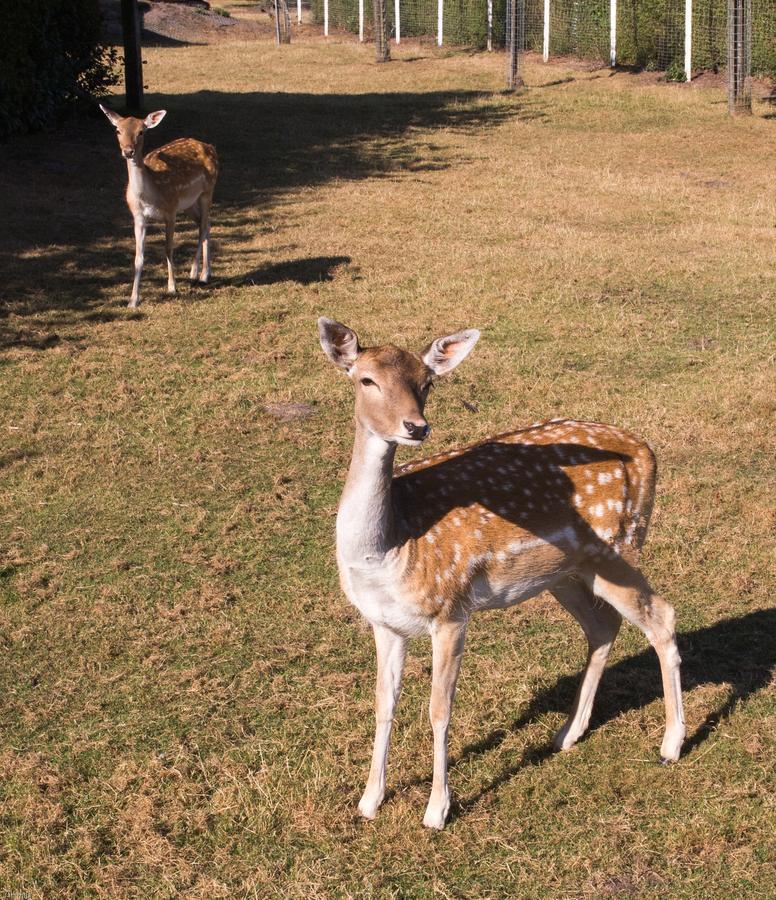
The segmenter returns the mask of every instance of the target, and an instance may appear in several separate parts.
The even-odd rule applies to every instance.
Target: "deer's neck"
[[[361,426],[357,425],[352,459],[340,502],[337,518],[337,549],[340,562],[351,565],[374,565],[383,561],[387,552],[395,546],[395,532],[391,491],[396,446],[364,430]]]
[[[149,171],[145,166],[141,154],[136,160],[135,158],[127,160],[128,178],[130,191],[136,196],[142,196],[144,192],[144,187],[147,187],[149,179]]]

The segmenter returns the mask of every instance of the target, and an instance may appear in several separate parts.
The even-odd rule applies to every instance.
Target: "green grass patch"
[[[773,254],[772,125],[767,119],[728,120],[722,92],[528,64],[526,95],[501,95],[503,59],[489,54],[445,54],[404,44],[391,65],[375,67],[368,46],[298,42],[279,51],[269,43],[147,48],[148,106],[170,110],[155,142],[188,134],[214,142],[223,161],[213,218],[214,283],[165,297],[161,235],[148,238],[141,310],[128,313],[133,233],[123,198],[125,168],[102,118],[9,143],[0,183],[8,203],[0,328],[0,674],[2,694],[0,885],[32,896],[389,897],[768,896],[773,878],[773,593]],[[432,452],[545,417],[567,415],[620,423],[646,438],[659,456],[660,486],[643,568],[677,608],[689,732],[687,751],[677,766],[657,765],[663,710],[657,661],[636,630],[624,628],[603,681],[589,736],[570,754],[546,751],[573,700],[585,648],[577,626],[547,596],[472,623],[451,733],[452,822],[442,835],[420,827],[430,782],[429,647],[420,640],[411,649],[389,766],[389,799],[374,824],[354,818],[372,747],[374,660],[371,638],[339,593],[334,556],[334,516],[352,439],[351,390],[319,353],[314,320],[323,313],[353,325],[368,343],[391,341],[420,348],[435,335],[470,325],[484,330],[475,355],[431,397]],[[193,250],[193,230],[181,222],[177,257],[181,275]],[[270,411],[281,403],[305,403],[309,416],[282,421]]]

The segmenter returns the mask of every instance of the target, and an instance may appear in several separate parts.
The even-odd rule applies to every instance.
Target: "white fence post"
[[[544,0],[543,27],[543,61],[547,63],[549,56],[550,24],[550,0]]]
[[[329,0],[324,0],[324,36],[328,36],[329,32]]]
[[[302,4],[301,0],[297,0],[297,16],[298,24],[302,24]]]
[[[441,47],[443,43],[443,13],[444,9],[443,4],[443,0],[438,0],[438,27],[437,44]]]
[[[395,0],[394,6],[395,16],[395,38],[396,44],[400,44],[401,38],[400,10],[400,0]]]
[[[685,0],[685,36],[684,59],[684,67],[687,82],[690,82],[692,77],[692,0]]]
[[[617,0],[610,0],[610,67],[616,67],[616,53],[617,31]]]
[[[492,36],[493,14],[493,0],[487,0],[487,50],[492,52]]]
[[[359,0],[358,8],[359,10],[359,41],[362,42],[364,41],[364,0]]]

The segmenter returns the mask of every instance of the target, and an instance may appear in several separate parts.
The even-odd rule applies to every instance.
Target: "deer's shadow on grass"
[[[231,279],[213,279],[214,285],[225,284],[242,286],[249,285],[269,285],[289,281],[304,285],[333,281],[337,268],[348,265],[351,261],[350,256],[331,256],[329,257],[314,257],[300,258],[262,266],[254,270]]]
[[[700,726],[689,735],[682,752],[683,759],[706,740],[718,724],[740,704],[770,683],[776,658],[776,609],[766,609],[736,618],[723,620],[711,626],[678,634],[677,639],[682,660],[682,686],[685,693],[705,684],[725,685],[728,689],[727,697],[708,712]],[[596,700],[588,734],[620,715],[648,704],[663,697],[658,661],[652,648],[614,664],[605,671]],[[569,713],[582,672],[577,675],[561,677],[553,686],[535,695],[526,711],[505,729],[494,730],[480,740],[465,746],[449,763],[451,769],[500,746],[507,738],[546,713]],[[451,819],[473,807],[477,802],[511,779],[527,766],[544,764],[555,754],[550,743],[526,748],[521,758],[471,795],[454,803]],[[656,766],[659,758],[655,749]]]

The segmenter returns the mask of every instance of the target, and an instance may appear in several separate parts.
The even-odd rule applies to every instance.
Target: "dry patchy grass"
[[[500,58],[405,47],[391,65],[374,67],[369,48],[320,41],[278,49],[268,43],[148,49],[149,105],[170,109],[157,141],[189,133],[216,143],[224,165],[214,217],[215,279],[211,287],[165,298],[160,236],[149,240],[143,307],[129,314],[131,232],[116,141],[102,118],[5,145],[0,187],[9,201],[3,250],[0,467],[2,750],[1,885],[33,896],[502,897],[768,896],[773,884],[773,475],[774,125],[765,117],[730,122],[718,90],[649,84],[629,75],[529,64],[527,94],[502,96]],[[485,333],[474,357],[431,399],[432,451],[531,420],[561,414],[618,422],[649,438],[662,464],[658,503],[644,567],[679,612],[690,741],[677,766],[656,766],[663,715],[656,659],[633,629],[624,630],[602,687],[591,735],[572,753],[552,757],[546,746],[571,702],[584,649],[577,627],[546,597],[507,613],[482,615],[471,628],[451,739],[455,815],[445,834],[428,834],[419,826],[430,777],[427,645],[413,648],[392,751],[389,800],[374,824],[353,818],[372,740],[372,641],[338,593],[333,556],[333,519],[351,438],[349,389],[319,355],[313,321],[322,312],[355,325],[367,339],[418,345],[440,331],[475,325]],[[192,250],[192,231],[184,226],[179,265]]]

